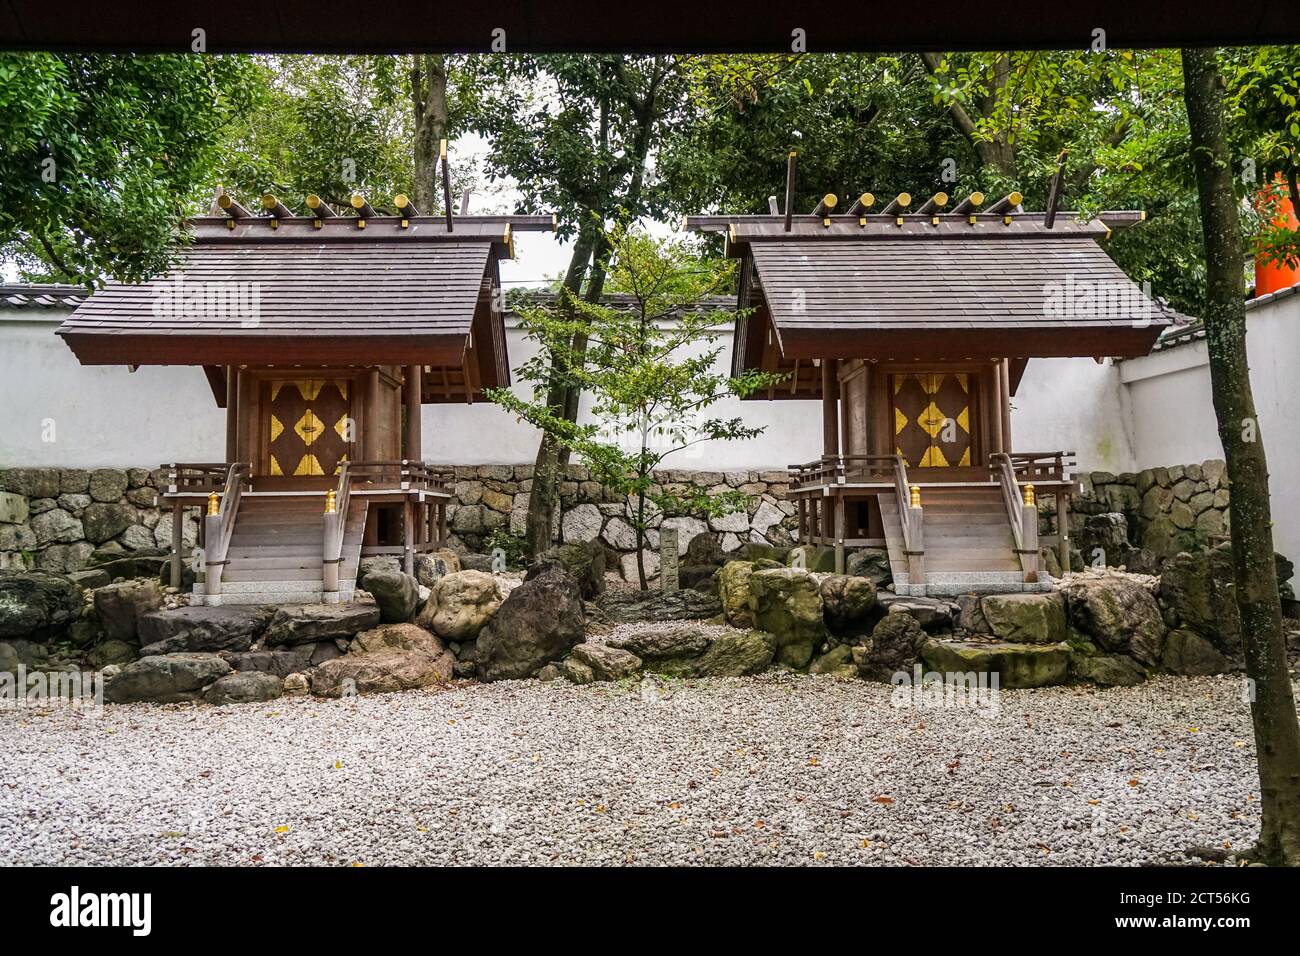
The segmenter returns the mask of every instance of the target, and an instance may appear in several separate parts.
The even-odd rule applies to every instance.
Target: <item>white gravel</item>
[[[999,710],[894,708],[888,686],[775,674],[758,678],[575,687],[561,681],[464,684],[426,692],[334,700],[296,699],[221,708],[175,705],[108,706],[101,712],[0,709],[0,864],[487,864],[491,863],[1122,864],[1184,862],[1180,852],[1193,845],[1246,847],[1259,824],[1253,741],[1239,679],[1160,678],[1132,689],[1059,688],[1002,692]]]

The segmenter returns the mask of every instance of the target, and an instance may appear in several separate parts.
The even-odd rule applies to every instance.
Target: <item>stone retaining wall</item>
[[[96,549],[127,553],[171,547],[171,515],[157,508],[158,485],[165,480],[165,472],[146,469],[14,469],[0,470],[0,569],[38,569],[64,573],[83,569]],[[187,546],[197,541],[198,515],[188,513],[183,534]]]
[[[157,489],[166,473],[148,469],[13,469],[0,470],[0,568],[32,568],[63,572],[80,570],[98,548],[126,553],[171,546],[171,517],[156,506]],[[1107,564],[1134,566],[1210,545],[1228,529],[1228,493],[1224,462],[1209,462],[1116,475],[1099,471],[1079,475],[1085,493],[1072,502],[1071,532],[1083,563],[1093,564],[1099,547]],[[704,471],[664,470],[659,479],[667,486],[693,485],[715,492],[737,489],[751,496],[746,511],[708,520],[673,515],[657,518],[648,539],[647,570],[657,571],[658,527],[677,527],[683,552],[694,536],[707,530],[718,534],[723,552],[732,553],[748,543],[792,545],[796,519],[786,471]],[[523,535],[533,465],[455,466],[449,519],[453,546],[459,550],[487,551],[494,534]],[[598,541],[617,554],[626,578],[635,579],[635,535],[628,521],[629,502],[609,495],[581,465],[569,465],[559,487],[560,503],[556,533],[563,542]],[[1054,502],[1041,498],[1041,534],[1056,533]],[[183,533],[187,546],[197,539],[198,515],[189,511]]]
[[[1078,476],[1084,492],[1071,503],[1070,532],[1083,564],[1125,565],[1149,573],[1157,570],[1159,562],[1183,551],[1197,551],[1215,545],[1230,529],[1230,500],[1225,461],[1209,460],[1201,463],[1149,469],[1134,473],[1085,472]],[[1040,534],[1056,534],[1055,503],[1049,496],[1040,500]]]
[[[715,492],[739,490],[750,496],[746,511],[707,520],[685,516],[659,516],[654,519],[645,556],[647,571],[654,575],[658,565],[659,526],[677,527],[682,552],[697,534],[708,531],[718,533],[723,551],[730,554],[749,542],[787,546],[794,543],[793,534],[797,526],[795,507],[788,499],[788,475],[784,470],[724,472],[665,470],[657,474],[664,487],[696,486]],[[533,465],[455,467],[454,502],[448,509],[453,546],[475,551],[487,550],[493,532],[524,535]],[[557,519],[556,535],[565,543],[598,541],[618,554],[625,579],[635,580],[635,534],[628,520],[631,504],[622,497],[610,495],[600,484],[592,480],[585,466],[569,465],[558,489],[561,506]]]

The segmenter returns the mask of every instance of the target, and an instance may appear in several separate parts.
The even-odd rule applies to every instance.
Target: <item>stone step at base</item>
[[[998,674],[999,689],[1053,686],[1065,683],[1069,677],[1071,651],[1067,644],[1030,644],[1003,642],[953,641],[930,639],[921,648],[921,659],[926,670],[946,674]]]
[[[325,593],[320,586],[311,587],[309,582],[290,581],[286,582],[235,582],[223,583],[221,594],[208,595],[203,592],[201,584],[196,584],[191,597],[191,604],[213,606],[256,605],[288,605],[351,602],[355,596],[355,581],[340,582],[340,591]]]

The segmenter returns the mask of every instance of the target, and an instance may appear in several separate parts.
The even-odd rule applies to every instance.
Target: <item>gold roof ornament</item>
[[[206,514],[209,516],[217,516],[220,512],[220,500],[219,495],[215,492],[211,492],[208,498],[207,510]]]
[[[337,513],[337,498],[335,489],[329,489],[326,494],[324,514],[333,514]]]

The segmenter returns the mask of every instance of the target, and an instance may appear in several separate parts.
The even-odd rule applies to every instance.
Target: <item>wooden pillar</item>
[[[988,416],[992,436],[993,452],[1006,452],[1003,427],[1004,420],[1001,407],[1001,397],[1002,393],[1001,376],[1002,367],[1000,363],[995,363],[991,368],[991,386],[984,392],[989,396],[991,408]]]
[[[368,369],[365,379],[364,402],[364,426],[362,436],[362,451],[364,460],[373,461],[380,459],[381,455],[378,443],[380,437],[377,425],[379,417],[380,386],[379,369],[377,367]]]
[[[837,456],[840,451],[840,431],[838,410],[839,388],[837,369],[839,363],[833,359],[823,359],[821,365],[823,400],[823,408],[824,456]]]
[[[1010,402],[1010,379],[1009,359],[1003,358],[999,366],[1000,372],[999,376],[1000,390],[999,400],[1002,418],[1002,433],[1003,451],[1009,454],[1012,450],[1011,419]]]
[[[170,586],[180,590],[182,581],[183,517],[183,510],[179,498],[173,502],[172,511],[172,556],[170,572]]]
[[[226,442],[225,461],[231,463],[239,461],[238,438],[239,402],[239,371],[237,366],[230,365],[226,369]]]
[[[846,569],[845,540],[846,516],[846,506],[844,497],[840,495],[835,498],[835,537],[834,552],[835,570],[837,574],[844,574]]]
[[[1069,515],[1069,495],[1063,491],[1058,491],[1056,496],[1059,559],[1063,575],[1070,571],[1070,560]]]
[[[801,495],[797,500],[799,540],[801,544],[809,544],[809,536],[807,520],[807,499]]]
[[[437,507],[437,513],[439,542],[444,548],[447,544],[448,535],[447,526],[447,510],[445,502],[440,502]]]
[[[406,413],[406,423],[405,456],[408,460],[417,462],[422,461],[422,444],[421,435],[422,413],[422,373],[423,369],[420,364],[405,367],[404,382],[404,401]]]
[[[408,496],[403,502],[403,534],[404,542],[403,568],[406,574],[414,574],[414,507],[411,500]]]

